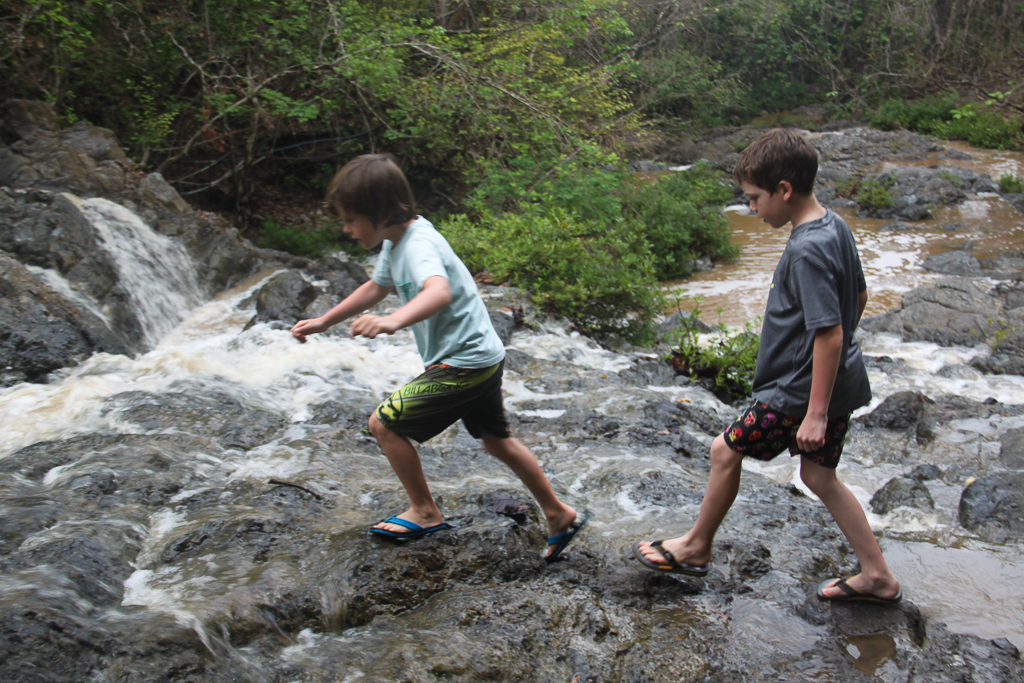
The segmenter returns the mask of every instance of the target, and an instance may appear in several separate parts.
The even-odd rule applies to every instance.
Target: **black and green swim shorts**
[[[482,438],[485,434],[507,439],[509,432],[504,410],[501,387],[504,360],[493,366],[476,369],[460,368],[442,364],[432,365],[423,373],[394,393],[377,407],[375,413],[379,421],[390,430],[418,442],[423,442],[435,436],[460,419],[474,438]]]

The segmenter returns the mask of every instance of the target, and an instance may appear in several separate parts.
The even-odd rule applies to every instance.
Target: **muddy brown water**
[[[837,211],[850,226],[857,240],[868,286],[869,299],[864,316],[877,315],[899,305],[903,293],[941,276],[926,272],[921,265],[928,256],[956,249],[966,249],[977,258],[997,256],[1005,251],[1024,251],[1024,215],[997,195],[971,196],[961,205],[943,207],[929,220],[904,224],[910,227],[896,231],[881,229],[895,221],[858,217],[854,211]],[[763,314],[772,274],[788,238],[789,229],[774,229],[748,212],[745,206],[737,205],[726,210],[734,240],[741,250],[740,258],[731,263],[717,264],[713,270],[695,274],[691,279],[666,282],[667,292],[681,298],[679,309],[694,310],[696,296],[703,321],[713,324],[741,325]],[[997,181],[1002,174],[1024,175],[1024,153],[974,149],[960,143],[948,143],[952,147],[972,155],[972,160],[937,159],[935,154],[920,162],[900,164],[906,166],[955,165],[988,174]],[[869,171],[883,171],[898,164],[884,164]]]

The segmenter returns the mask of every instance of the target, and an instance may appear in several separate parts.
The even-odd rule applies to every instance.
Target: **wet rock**
[[[58,116],[49,105],[21,100],[6,100],[0,106],[0,185],[18,188],[35,187],[68,189],[80,193],[114,193],[125,189],[127,172],[131,166],[110,131],[79,122],[66,131],[60,131]]]
[[[663,400],[655,403],[650,403],[644,407],[644,421],[640,424],[659,429],[669,429],[683,425],[699,428],[704,433],[711,436],[717,436],[728,425],[721,416],[710,411],[688,402]]]
[[[703,322],[691,312],[685,311],[679,311],[669,317],[659,325],[656,332],[659,339],[667,342],[671,342],[673,337],[686,330],[693,328],[699,333],[712,333],[717,329]]]
[[[235,398],[223,392],[169,392],[158,394],[134,391],[117,394],[109,398],[102,407],[103,414],[147,432],[179,431],[188,434],[206,436],[216,440],[224,448],[250,449],[266,442],[288,422],[282,417],[267,411],[248,408]]]
[[[901,430],[916,426],[924,413],[928,400],[922,393],[914,391],[903,391],[890,395],[870,413],[858,419],[865,427],[874,428],[897,429]]]
[[[1000,458],[1004,465],[1009,468],[1019,470],[1024,470],[1024,428],[1007,431],[1002,437],[1001,442]]]
[[[501,311],[489,311],[489,315],[493,328],[504,345],[508,345],[511,341],[512,334],[515,327],[515,321],[512,315]]]
[[[865,331],[888,332],[900,335],[905,341],[927,341],[946,346],[953,345],[973,346],[983,341],[998,329],[996,320],[999,315],[999,305],[989,294],[985,287],[971,280],[954,278],[945,278],[934,284],[914,289],[903,296],[901,306],[882,315],[866,318],[861,323]]]
[[[1006,329],[996,331],[998,341],[993,346],[990,354],[974,359],[972,365],[983,371],[996,374],[1024,375],[1024,324],[1014,321],[1008,335]]]
[[[279,321],[289,328],[303,317],[303,312],[317,297],[319,293],[316,287],[308,282],[297,271],[287,271],[273,277],[255,295],[256,313],[242,330],[247,330],[257,323]]]
[[[927,256],[922,266],[927,270],[948,275],[970,277],[982,277],[981,263],[977,259],[963,251],[956,250]]]
[[[1003,199],[1023,213],[1024,213],[1024,193],[1015,193],[1011,194],[1004,194]]]
[[[144,205],[156,205],[182,213],[190,212],[190,206],[166,180],[158,173],[149,173],[139,183],[138,190],[139,196]]]
[[[96,352],[127,354],[131,346],[127,339],[109,329],[101,319],[82,305],[53,290],[17,261],[0,252],[0,374],[0,388],[22,382],[44,382],[52,372],[62,368],[77,365]]]
[[[1024,536],[1024,472],[1004,472],[985,476],[971,483],[962,493],[959,508],[960,523],[966,528],[976,532],[984,539],[997,543],[1004,543],[1010,540],[1020,541]]]
[[[742,577],[748,579],[760,577],[772,570],[771,559],[771,552],[769,548],[760,542],[741,541],[734,543],[722,544],[722,549],[728,553],[730,570]]]
[[[943,473],[939,467],[931,464],[923,464],[915,467],[911,472],[906,475],[909,479],[916,481],[929,481],[942,479]]]
[[[328,256],[320,259],[307,270],[314,280],[328,282],[325,291],[339,301],[350,295],[361,285],[370,280],[364,268],[358,264],[350,261],[343,261],[333,256]]]
[[[521,501],[506,493],[495,492],[484,495],[482,502],[482,507],[491,512],[511,518],[517,523],[521,525],[526,523],[528,518],[532,512],[532,508],[528,504]]]
[[[934,509],[934,501],[927,487],[920,481],[903,477],[897,477],[892,479],[871,497],[870,506],[873,512],[880,515],[886,514],[902,506],[925,510]]]
[[[621,425],[618,420],[573,403],[563,414],[555,418],[545,418],[525,416],[519,416],[519,421],[524,424],[530,424],[532,429],[553,433],[571,434],[576,433],[585,438],[609,438],[618,433]]]
[[[633,367],[619,371],[619,376],[624,384],[641,387],[650,386],[674,386],[681,383],[675,372],[667,363],[660,361],[639,360]]]
[[[676,508],[686,505],[699,505],[703,498],[704,490],[704,482],[698,478],[681,476],[677,474],[658,471],[653,471],[642,474],[628,493],[629,497],[637,504],[642,506],[653,505]]]

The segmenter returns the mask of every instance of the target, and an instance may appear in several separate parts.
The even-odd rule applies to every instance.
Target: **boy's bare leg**
[[[678,562],[701,566],[711,561],[713,538],[738,494],[742,468],[742,455],[728,448],[722,435],[718,435],[711,446],[711,472],[696,523],[684,536],[663,541],[662,546],[670,552]],[[652,548],[649,542],[642,542],[639,551],[652,562],[661,563],[666,559],[656,547]]]
[[[415,447],[407,438],[390,430],[379,421],[375,413],[370,416],[369,425],[370,431],[374,435],[407,493],[412,506],[398,517],[423,527],[435,526],[443,522],[443,516],[432,496],[422,469],[422,465]],[[410,529],[397,525],[381,522],[373,527],[403,533]]]
[[[811,491],[822,500],[851,545],[860,563],[861,572],[847,582],[852,588],[884,598],[893,598],[900,590],[899,582],[888,567],[861,505],[851,491],[837,478],[835,469],[824,467],[801,457],[801,478]],[[827,598],[844,595],[843,591],[833,585],[821,591]]]
[[[577,517],[577,511],[559,500],[534,455],[524,444],[512,437],[502,438],[484,434],[483,443],[486,450],[509,467],[528,488],[541,507],[547,520],[549,538],[567,531]]]

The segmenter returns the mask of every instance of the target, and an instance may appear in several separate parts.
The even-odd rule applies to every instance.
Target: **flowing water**
[[[287,332],[260,323],[240,334],[253,312],[240,304],[270,277],[268,273],[200,305],[190,270],[175,246],[154,235],[128,211],[99,199],[82,208],[105,228],[108,248],[133,243],[133,250],[117,255],[123,277],[132,284],[156,342],[152,350],[135,358],[98,354],[77,368],[62,371],[50,385],[24,384],[0,390],[4,441],[0,446],[0,460],[29,444],[92,432],[129,433],[138,429],[101,410],[105,400],[124,391],[170,392],[186,382],[223,390],[246,405],[283,416],[294,424],[273,442],[247,452],[228,450],[174,465],[201,471],[211,491],[237,481],[287,477],[314,467],[318,452],[303,423],[312,405],[355,392],[377,400],[422,370],[410,332],[372,340],[325,334],[298,345]],[[869,515],[891,564],[903,580],[905,591],[926,613],[960,631],[991,638],[1003,635],[1024,649],[1024,570],[1017,550],[963,539],[950,513],[929,515],[901,508],[885,516]],[[1019,215],[1002,211],[997,198],[982,196],[911,232],[879,232],[877,222],[849,219],[859,240],[872,299],[869,315],[897,303],[901,293],[934,277],[919,268],[923,257],[952,243],[974,240],[977,252],[1024,246],[1024,224]],[[166,538],[205,521],[168,508],[153,514],[139,531],[141,548],[136,571],[126,582],[123,603],[163,611],[199,628],[205,613],[235,584],[247,581],[246,567],[189,565],[161,572],[146,568],[147,558],[160,551]],[[908,370],[894,375],[871,373],[876,403],[893,392],[912,387],[930,394],[949,392],[981,400],[992,396],[1003,403],[1024,403],[1021,378],[980,375],[964,365],[979,350],[904,343],[888,336],[864,338],[866,353],[906,359]],[[721,320],[734,325],[759,316],[765,291],[786,237],[733,210],[729,214],[744,250],[741,260],[674,286],[683,294],[701,294],[705,312],[722,308]],[[550,417],[563,412],[558,402],[576,402],[612,415],[638,411],[646,401],[662,398],[698,403],[727,421],[733,412],[698,387],[619,387],[582,396],[579,392],[552,393],[541,383],[509,377],[506,382],[506,406],[517,413]],[[602,444],[571,448],[556,435],[533,434],[531,439],[557,490],[569,500],[610,466],[639,473],[651,468],[672,469],[673,463]],[[595,510],[591,542],[615,549],[633,539],[686,529],[695,511],[637,507],[624,493],[609,488],[587,502]],[[517,332],[511,345],[532,356],[564,363],[564,372],[615,372],[630,366],[633,359],[601,349],[587,339],[554,325],[535,332]],[[765,603],[739,601],[732,617],[737,637],[751,647],[799,653],[817,638],[819,629]],[[393,491],[398,484],[380,460],[357,454],[338,489],[354,499],[338,511],[337,525],[354,527],[367,523],[366,502],[378,491]],[[867,451],[849,456],[840,471],[866,507],[872,493],[903,468],[876,462]],[[992,448],[982,438],[993,430],[1024,426],[1008,420],[1001,424],[959,424],[950,428],[951,435],[975,449]],[[886,658],[890,643],[859,635],[850,652],[867,671]],[[60,481],[72,467],[78,475],[104,468],[103,453],[87,453],[82,461],[50,471],[45,484]],[[775,480],[802,486],[792,463],[782,458],[778,463],[745,465]],[[304,658],[320,636],[306,632],[281,657]],[[936,508],[955,509],[960,486],[936,487]],[[477,482],[481,474],[467,473],[439,485],[450,492]],[[511,473],[489,476],[488,486],[519,488]],[[63,532],[51,527],[25,540],[37,545]],[[940,230],[948,221],[965,224],[954,234]],[[446,431],[439,443],[456,438]],[[195,493],[183,490],[176,501]],[[935,374],[946,366],[958,371]]]

